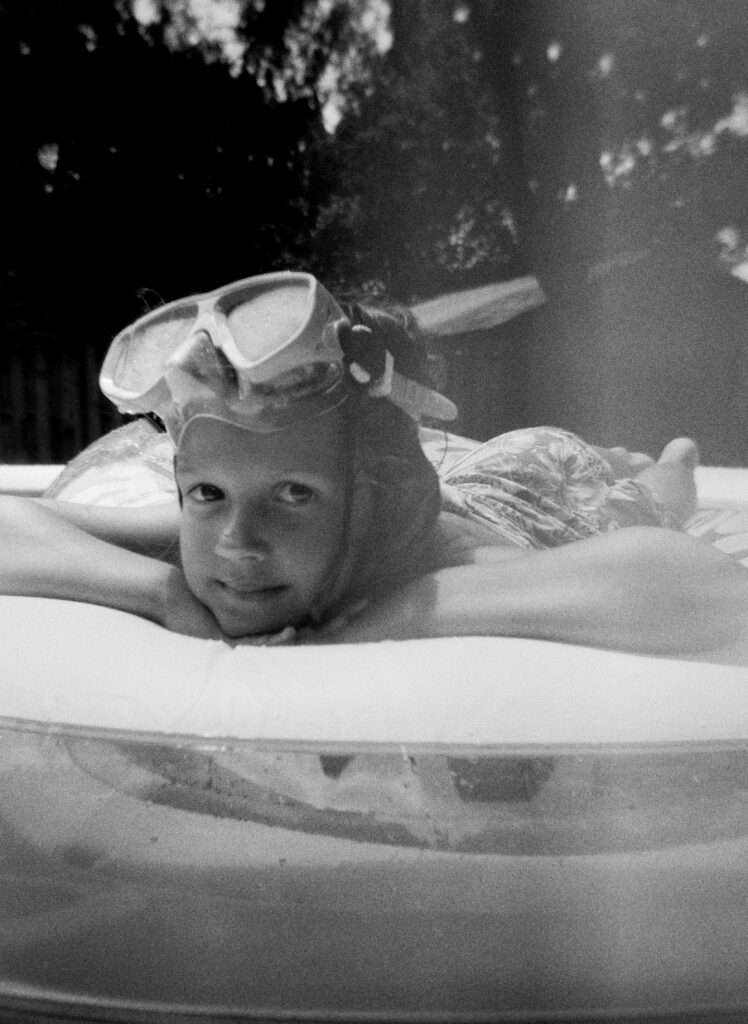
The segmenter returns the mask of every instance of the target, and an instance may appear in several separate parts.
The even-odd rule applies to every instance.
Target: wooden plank
[[[11,449],[13,461],[24,462],[29,461],[29,454],[25,441],[25,432],[24,425],[26,416],[25,383],[25,377],[22,356],[16,348],[11,357],[10,381],[11,409]]]
[[[81,359],[70,352],[63,352],[61,360],[60,374],[61,396],[61,417],[65,439],[65,447],[64,458],[70,458],[84,447],[85,441],[84,419],[81,400],[84,393],[81,380],[83,369],[83,363]]]
[[[33,364],[33,420],[35,428],[35,445],[32,457],[34,462],[50,463],[52,459],[51,444],[51,415],[49,390],[49,361],[47,355],[41,348],[37,347],[34,353]]]
[[[94,346],[91,342],[86,342],[84,350],[84,384],[86,431],[85,443],[87,444],[99,438],[103,432],[101,414],[101,398],[98,381],[99,375],[99,363]]]

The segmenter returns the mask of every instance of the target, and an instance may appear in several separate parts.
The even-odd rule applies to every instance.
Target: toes
[[[696,442],[689,438],[681,437],[673,440],[668,443],[663,450],[658,460],[659,463],[669,463],[678,462],[695,468],[699,463],[699,451]]]
[[[630,455],[630,464],[632,471],[638,472],[654,464],[655,460],[650,456],[645,453],[641,453],[637,452]]]

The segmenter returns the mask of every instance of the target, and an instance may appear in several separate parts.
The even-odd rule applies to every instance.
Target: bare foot
[[[699,452],[697,444],[689,438],[682,437],[671,440],[664,448],[657,462],[645,469],[636,478],[647,484],[657,500],[669,511],[675,524],[680,527],[695,512],[697,497],[694,472],[699,460]]]
[[[658,464],[671,463],[680,463],[695,469],[699,462],[699,451],[696,442],[689,438],[681,437],[672,440],[666,445],[658,459]]]

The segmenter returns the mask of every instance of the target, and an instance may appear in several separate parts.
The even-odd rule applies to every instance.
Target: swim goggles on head
[[[207,293],[171,302],[143,316],[115,337],[105,358],[100,377],[101,390],[125,413],[156,413],[177,443],[186,424],[197,415],[211,416],[260,432],[274,432],[326,413],[344,402],[354,387],[364,387],[372,397],[387,397],[415,418],[425,415],[441,419],[454,419],[457,407],[442,395],[396,372],[391,354],[385,351],[369,362],[361,333],[370,333],[367,328],[353,327],[338,304],[312,275],[298,272],[279,272],[248,278]]]

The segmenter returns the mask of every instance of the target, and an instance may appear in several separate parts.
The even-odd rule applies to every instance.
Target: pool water
[[[160,1012],[225,1016],[402,1019],[513,1019],[533,1013],[549,1020],[578,1015],[748,1007],[748,743],[514,750],[497,748],[440,748],[194,741],[9,727],[0,738],[0,1007],[56,1006],[122,1021]]]

